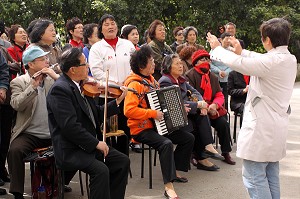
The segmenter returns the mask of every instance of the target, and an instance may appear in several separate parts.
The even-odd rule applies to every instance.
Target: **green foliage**
[[[1,0],[0,9],[0,19],[4,20],[8,26],[17,23],[25,27],[34,19],[42,17],[49,18],[55,22],[58,31],[62,34],[65,30],[65,24],[67,20],[75,16],[81,18],[84,23],[98,23],[99,19],[105,12],[114,15],[118,24],[119,30],[125,24],[133,24],[138,27],[141,37],[150,24],[155,19],[160,19],[165,23],[167,32],[167,43],[170,44],[174,41],[172,33],[173,28],[180,25],[184,27],[192,25],[197,28],[199,33],[198,42],[205,45],[205,35],[207,31],[216,32],[218,25],[225,24],[230,21],[234,22],[238,27],[237,37],[243,39],[248,45],[248,49],[264,52],[260,39],[259,26],[265,20],[275,17],[286,17],[292,24],[292,31],[290,46],[291,51],[300,59],[300,0],[254,0],[250,1],[246,0],[154,0],[141,0],[137,1],[127,0],[86,0],[82,1],[74,0]]]

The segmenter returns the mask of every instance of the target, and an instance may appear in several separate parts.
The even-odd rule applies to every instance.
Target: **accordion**
[[[163,111],[164,115],[163,120],[159,121],[154,118],[155,125],[159,134],[162,135],[170,133],[177,130],[182,127],[186,126],[188,123],[187,114],[185,110],[179,86],[175,85],[151,91],[146,94],[148,103],[151,109]]]

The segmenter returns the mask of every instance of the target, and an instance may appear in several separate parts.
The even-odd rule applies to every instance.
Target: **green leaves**
[[[237,26],[237,37],[242,39],[248,44],[248,48],[254,50],[263,51],[260,39],[259,27],[262,21],[275,17],[287,17],[292,24],[293,31],[291,37],[291,49],[294,54],[298,54],[298,60],[300,60],[299,44],[300,42],[300,0],[254,0],[250,1],[246,0],[153,0],[141,0],[137,1],[127,0],[86,0],[82,1],[74,0],[1,0],[0,9],[0,19],[4,20],[7,26],[17,23],[25,27],[34,19],[41,17],[49,18],[54,21],[59,32],[65,31],[65,22],[69,19],[75,16],[79,17],[85,23],[98,23],[99,19],[105,12],[114,15],[118,24],[119,30],[125,24],[133,24],[137,26],[142,39],[143,33],[154,19],[160,19],[165,23],[167,34],[167,43],[171,44],[174,40],[172,33],[173,28],[177,26],[181,26],[185,27],[191,25],[195,26],[199,31],[198,43],[205,44],[205,33],[210,29],[214,34],[217,30],[218,25],[225,24],[230,21],[234,22]]]

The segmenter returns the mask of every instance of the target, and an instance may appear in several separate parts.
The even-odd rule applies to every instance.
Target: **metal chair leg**
[[[149,147],[149,189],[152,189],[152,151],[151,153],[152,150],[150,146]]]
[[[62,170],[58,170],[58,199],[64,199],[64,183],[65,185],[64,178],[64,171]]]
[[[79,179],[80,183],[81,195],[84,196],[83,186],[82,179],[82,174],[80,170],[79,173]]]
[[[86,188],[88,199],[90,198],[90,194],[89,183],[89,176],[86,172]]]

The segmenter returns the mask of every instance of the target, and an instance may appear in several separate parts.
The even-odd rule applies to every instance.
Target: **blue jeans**
[[[247,189],[251,199],[280,199],[280,195],[279,172],[279,162],[257,162],[243,159],[243,168],[242,172],[243,176],[243,180],[244,184]]]

